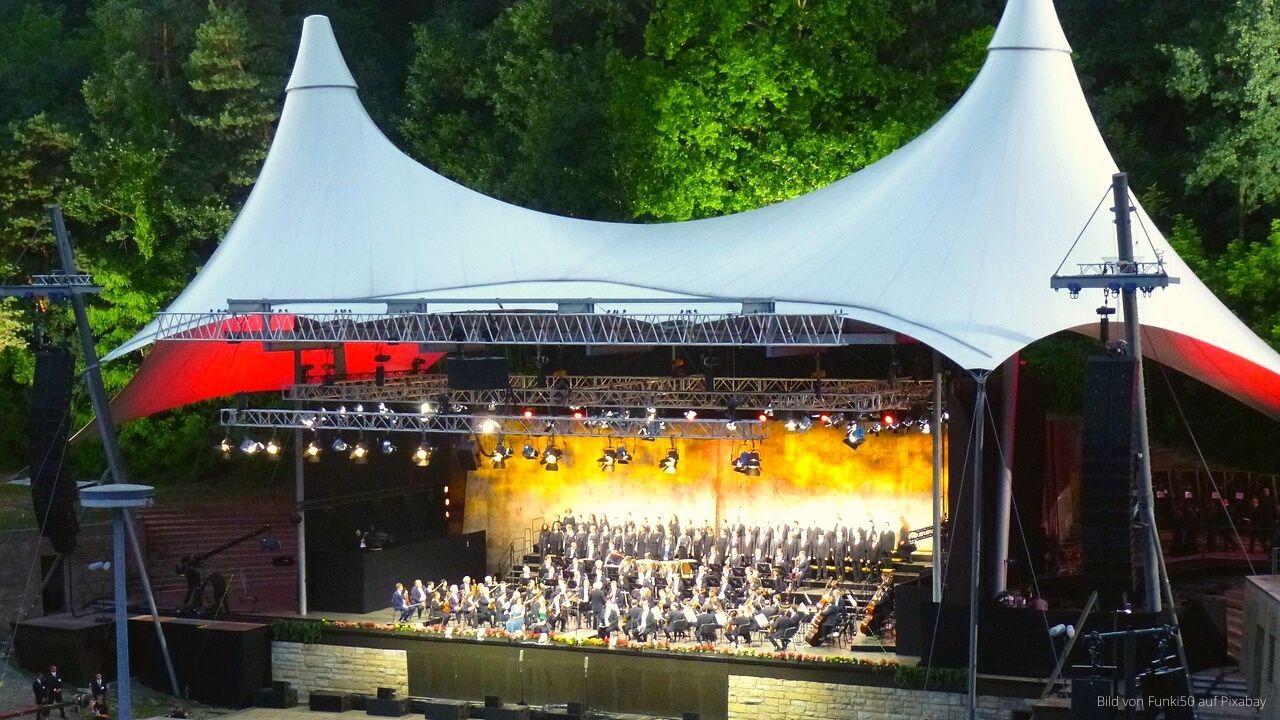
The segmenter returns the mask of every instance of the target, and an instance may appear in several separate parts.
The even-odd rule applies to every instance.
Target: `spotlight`
[[[530,408],[525,408],[522,413],[524,418],[532,418],[534,415],[534,411]]]
[[[522,455],[525,459],[532,460],[536,459],[538,456],[538,452],[532,443],[526,442],[522,449]]]
[[[920,423],[920,429],[921,433],[927,435],[931,433],[931,426],[929,420],[921,420]]]
[[[491,434],[495,432],[499,429],[499,423],[495,420],[491,418],[486,418],[481,421],[479,427],[481,434]]]
[[[802,432],[810,429],[813,423],[811,418],[808,414],[801,416],[797,423],[797,429]]]
[[[511,448],[500,441],[491,455],[491,466],[495,469],[505,469],[505,461],[513,455]]]
[[[842,442],[855,451],[866,441],[866,432],[857,422],[850,425],[849,430]]]
[[[894,415],[890,412],[886,412],[882,414],[880,422],[883,427],[890,428],[894,427],[897,421]]]
[[[684,413],[684,416],[687,420],[692,421],[696,419],[698,415],[695,410],[690,409]]]
[[[264,448],[262,443],[255,441],[250,438],[246,437],[242,442],[239,447],[242,452],[248,455],[253,455]]]
[[[654,441],[661,431],[663,424],[656,420],[650,419],[644,426],[640,428],[639,433],[640,437],[647,441]]]
[[[603,452],[602,456],[597,460],[602,471],[609,472],[614,471],[617,460],[617,452],[611,448],[606,448]]]
[[[312,462],[319,462],[322,449],[318,443],[313,439],[304,450],[304,456],[307,461]]]
[[[377,407],[377,411],[381,414],[385,414],[390,412],[389,408],[385,404],[384,402],[379,402]]]
[[[784,425],[785,429],[792,432],[796,431],[799,427],[799,424],[796,419],[793,417],[787,419]]]
[[[267,454],[274,457],[279,455],[281,448],[275,439],[276,438],[270,438],[264,447]]]
[[[420,467],[427,467],[430,463],[434,450],[431,445],[424,442],[417,447],[412,456],[414,463]]]
[[[339,453],[346,452],[349,448],[349,446],[341,436],[336,437],[331,446],[334,451]]]
[[[744,468],[742,472],[748,476],[760,476],[761,472],[761,461],[759,453],[752,449],[747,455]]]
[[[396,448],[390,438],[383,438],[380,442],[380,449],[383,454],[391,454],[395,452]]]
[[[732,432],[736,431],[737,427],[736,421],[731,420],[725,423],[725,428],[727,431]]]
[[[563,452],[552,444],[547,447],[543,454],[540,462],[546,471],[559,471],[559,462],[563,456]]]
[[[368,450],[363,442],[358,441],[351,449],[349,455],[349,459],[358,463],[363,463],[367,461]]]
[[[354,412],[359,413],[363,413],[364,409],[362,404],[356,404],[354,407]]]
[[[761,423],[765,423],[769,420],[769,415],[765,412],[760,412],[757,416],[757,420]]]
[[[433,403],[429,402],[423,402],[420,406],[420,413],[425,416],[429,416],[436,413],[436,409]]]
[[[677,470],[679,459],[679,453],[674,447],[670,449],[665,457],[659,461],[658,466],[665,474],[675,474]]]
[[[225,458],[230,458],[234,449],[231,439],[225,436],[217,446],[219,450]]]
[[[619,464],[629,464],[633,457],[629,454],[624,445],[619,445],[616,449],[616,462]]]

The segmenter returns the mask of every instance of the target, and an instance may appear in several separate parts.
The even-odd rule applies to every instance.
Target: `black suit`
[[[705,612],[697,615],[697,640],[701,642],[715,642],[717,624],[715,614],[710,612]]]
[[[778,617],[775,623],[773,632],[766,636],[775,649],[780,650],[786,649],[782,639],[789,632],[791,628],[797,628],[799,624],[800,619],[797,614],[793,613],[789,616],[786,615]]]
[[[41,706],[49,704],[48,689],[41,676],[32,681],[32,688],[35,704]],[[37,718],[44,718],[48,716],[48,711],[43,709],[37,712]]]
[[[62,692],[63,680],[57,673],[50,673],[46,678],[48,703],[61,703],[64,701]],[[66,718],[65,708],[58,708],[62,718]]]
[[[95,698],[107,696],[108,691],[108,683],[104,680],[100,682],[95,678],[90,684],[91,696]]]

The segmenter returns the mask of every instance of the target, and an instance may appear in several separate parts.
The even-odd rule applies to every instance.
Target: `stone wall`
[[[786,680],[774,678],[732,675],[729,679],[729,720],[753,720],[757,718],[770,718],[776,720],[827,720],[836,718],[854,720],[957,720],[967,717],[966,695],[957,693],[934,692]],[[1030,708],[1030,699],[980,696],[977,716],[983,720],[1008,720],[1013,710]]]
[[[312,690],[372,694],[380,687],[394,687],[402,698],[409,696],[407,651],[325,645],[318,645],[276,641],[272,643],[272,680],[290,682],[301,698],[305,698]]]
[[[41,596],[41,557],[57,555],[48,541],[40,536],[36,529],[10,532],[0,543],[0,634],[8,634],[11,623],[44,615]],[[92,562],[111,559],[111,527],[106,524],[90,524],[81,527],[77,550],[70,556],[69,566],[72,570],[72,596],[77,609],[93,598],[112,597],[112,574],[108,572],[90,572],[85,567]]]

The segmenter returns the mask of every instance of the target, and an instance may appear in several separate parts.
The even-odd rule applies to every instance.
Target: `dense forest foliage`
[[[101,352],[121,344],[177,293],[209,256],[246,197],[271,139],[303,16],[329,14],[371,116],[398,145],[431,167],[471,187],[517,203],[561,214],[615,220],[664,221],[710,216],[775,202],[829,183],[884,156],[929,126],[960,96],[979,67],[1002,2],[993,0],[17,0],[0,5],[0,281],[11,282],[55,260],[43,206],[62,203],[78,244],[80,262],[106,289],[90,313]],[[1121,167],[1129,171],[1145,205],[1209,285],[1264,338],[1280,347],[1280,11],[1271,0],[1231,1],[1060,0],[1059,8],[1087,95]],[[0,307],[0,467],[20,468],[32,361],[28,346],[32,309],[11,300]],[[194,408],[131,424],[124,435],[135,466],[151,479],[188,474],[211,433],[209,408]],[[1205,388],[1174,378],[1179,394],[1218,426],[1260,426],[1255,432],[1196,427],[1223,438],[1225,455],[1274,466],[1274,424]],[[1044,370],[1075,362],[1079,344],[1048,342],[1028,353],[1030,366]],[[108,387],[121,388],[137,365],[137,357],[107,366]],[[69,337],[69,316],[55,309],[43,319],[48,333]],[[1176,441],[1186,435],[1166,406],[1156,429]],[[1070,387],[1054,392],[1064,409],[1072,406]]]

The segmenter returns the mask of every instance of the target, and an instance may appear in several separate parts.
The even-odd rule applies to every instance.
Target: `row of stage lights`
[[[901,419],[887,411],[864,428],[863,420],[847,421],[842,414],[798,415],[785,420],[784,427],[791,432],[805,432],[817,424],[827,428],[847,426],[841,443],[855,451],[866,442],[868,435],[876,436],[884,432],[902,434],[914,428],[927,435],[931,430],[928,420]],[[520,455],[527,460],[537,460],[545,471],[558,471],[565,458],[565,451],[556,445],[553,437],[541,452],[530,440],[524,443]],[[596,461],[602,472],[613,472],[617,466],[631,464],[633,456],[621,442],[618,446],[608,445]],[[339,435],[330,443],[330,449],[357,463],[366,463],[371,450],[361,438],[352,445]],[[761,456],[752,443],[751,448],[738,453],[730,462],[734,471],[749,476],[759,476],[761,472]],[[264,455],[270,457],[278,457],[283,446],[273,437],[265,443],[246,437],[237,447],[246,456]],[[493,469],[503,469],[515,453],[500,435],[494,450],[486,454]],[[428,467],[436,449],[424,439],[410,456],[414,464],[420,467]],[[657,467],[667,474],[676,474],[681,456],[673,443],[666,455],[658,461]],[[313,438],[303,450],[304,459],[317,463],[325,449]],[[479,431],[485,435],[500,433],[500,423],[487,417],[480,422]],[[232,458],[236,447],[230,437],[225,437],[217,447],[226,459]],[[395,454],[397,447],[389,437],[383,437],[376,446],[383,455]],[[655,441],[657,433],[645,433],[642,428],[642,440]],[[684,413],[688,420],[696,419],[696,410]],[[656,421],[656,411],[650,408],[650,418]],[[731,419],[725,424],[730,430],[735,429]],[[767,412],[759,415],[763,422],[770,416]],[[531,411],[525,410],[526,417],[531,416]],[[943,420],[949,419],[944,411]]]

